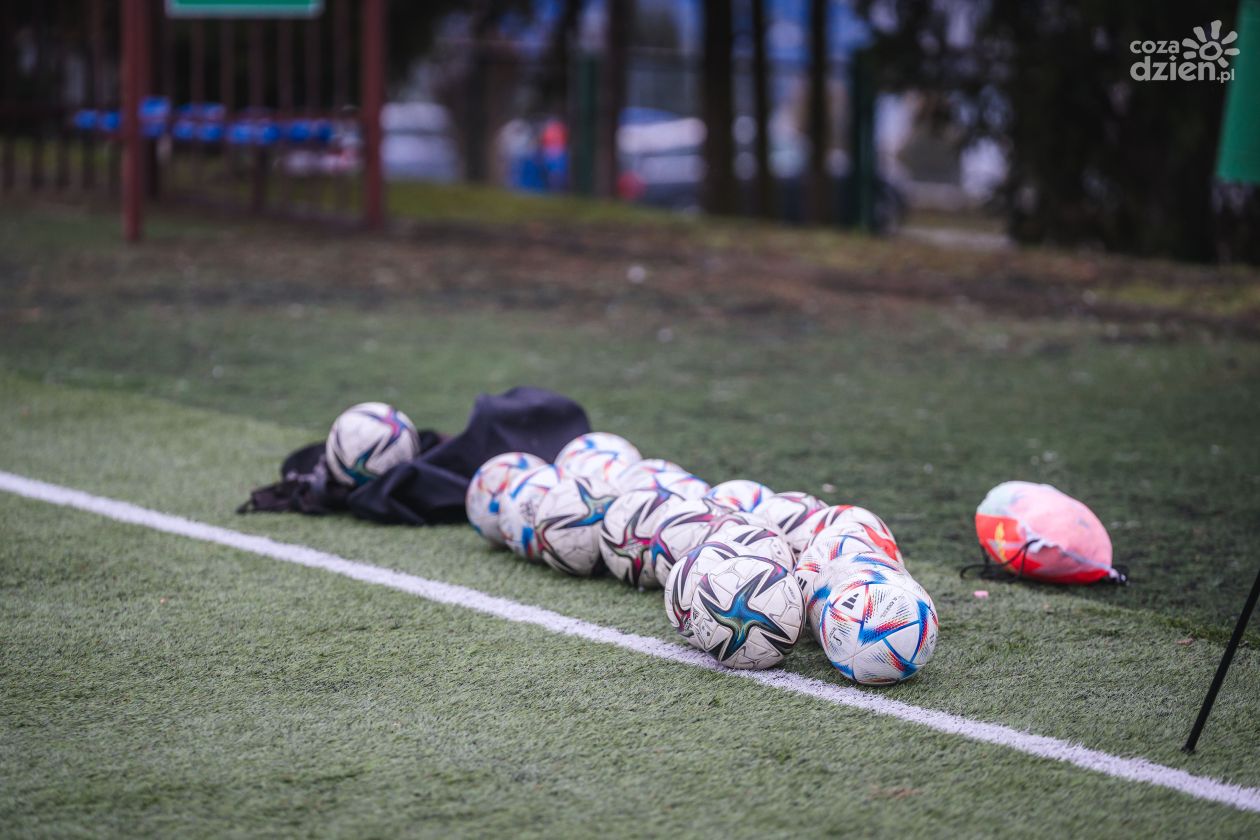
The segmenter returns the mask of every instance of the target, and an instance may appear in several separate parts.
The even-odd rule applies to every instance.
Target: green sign
[[[167,15],[171,17],[266,18],[290,17],[311,18],[321,15],[323,8],[323,0],[166,0]]]
[[[1260,0],[1241,0],[1237,44],[1239,54],[1235,57],[1234,77],[1228,87],[1217,165],[1217,176],[1221,181],[1260,184],[1260,111],[1256,107],[1257,97],[1260,97]]]

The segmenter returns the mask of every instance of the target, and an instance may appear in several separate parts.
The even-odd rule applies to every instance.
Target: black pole
[[[1257,576],[1247,600],[1240,615],[1232,636],[1225,650],[1205,699],[1183,750],[1188,753],[1193,753],[1200,735],[1210,713],[1217,695],[1223,683],[1237,648],[1241,640],[1250,617],[1254,611],[1260,596],[1260,569],[1258,569]]]

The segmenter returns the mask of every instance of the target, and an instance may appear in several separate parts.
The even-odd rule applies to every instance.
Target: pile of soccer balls
[[[734,480],[712,486],[671,461],[643,458],[633,444],[614,434],[595,432],[578,437],[563,448],[552,465],[524,452],[509,452],[490,459],[474,475],[465,498],[468,519],[482,537],[524,558],[572,575],[589,576],[605,571],[638,589],[664,588],[665,614],[679,634],[729,668],[768,668],[782,661],[807,628],[837,670],[861,684],[890,684],[912,677],[932,657],[937,637],[937,616],[931,597],[909,574],[889,527],[874,513],[854,505],[828,505],[806,492],[777,493],[756,481]]]

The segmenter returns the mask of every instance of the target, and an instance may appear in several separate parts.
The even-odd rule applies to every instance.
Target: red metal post
[[[121,96],[123,157],[123,231],[125,239],[130,242],[137,242],[142,236],[143,174],[143,142],[139,120],[139,105],[143,89],[144,48],[144,30],[145,0],[122,0],[121,44],[122,62]]]
[[[385,91],[385,0],[364,0],[361,39],[362,50],[361,63],[361,116],[363,137],[364,176],[363,219],[366,226],[373,229],[380,228],[384,222],[384,202],[381,151],[382,140],[381,117]]]

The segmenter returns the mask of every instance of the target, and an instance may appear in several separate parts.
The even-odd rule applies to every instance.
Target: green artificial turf
[[[388,529],[338,518],[233,515],[250,487],[271,480],[284,453],[321,435],[340,407],[362,399],[392,399],[424,425],[458,430],[476,393],[526,382],[565,390],[586,404],[595,423],[715,480],[744,476],[870,507],[886,518],[942,615],[937,657],[918,678],[884,695],[1255,785],[1260,672],[1252,630],[1196,757],[1178,751],[1260,554],[1260,456],[1254,443],[1260,347],[1241,340],[1195,335],[1172,341],[1116,341],[1105,324],[1007,319],[965,308],[868,304],[811,318],[777,311],[704,315],[644,289],[578,308],[500,294],[510,267],[487,264],[472,246],[455,267],[486,295],[381,282],[371,274],[429,258],[421,246],[362,265],[369,280],[326,271],[338,249],[284,232],[170,222],[141,250],[117,246],[94,214],[38,212],[0,226],[0,276],[8,301],[0,313],[0,468],[472,587],[627,630],[670,638],[659,597],[606,580],[576,581],[489,550],[468,528]],[[1256,817],[761,688],[278,564],[0,496],[4,647],[0,822],[20,833],[309,833],[573,833],[593,824],[617,833],[773,834],[1018,834],[1255,833]],[[970,517],[989,486],[1011,478],[1049,481],[1089,502],[1108,525],[1132,586],[1078,589],[958,580],[957,569],[978,555]],[[818,649],[806,643],[786,663],[795,672],[837,681]],[[592,289],[602,291],[624,265],[592,267]],[[203,248],[194,262],[180,257],[188,242]]]
[[[1158,832],[1245,836],[1258,818],[1218,806],[932,733],[748,683],[414,599],[406,595],[4,496],[0,501],[6,642],[3,649],[0,817],[11,836],[290,834],[341,836],[588,836],[592,832],[629,836],[965,835],[1096,836]]]

